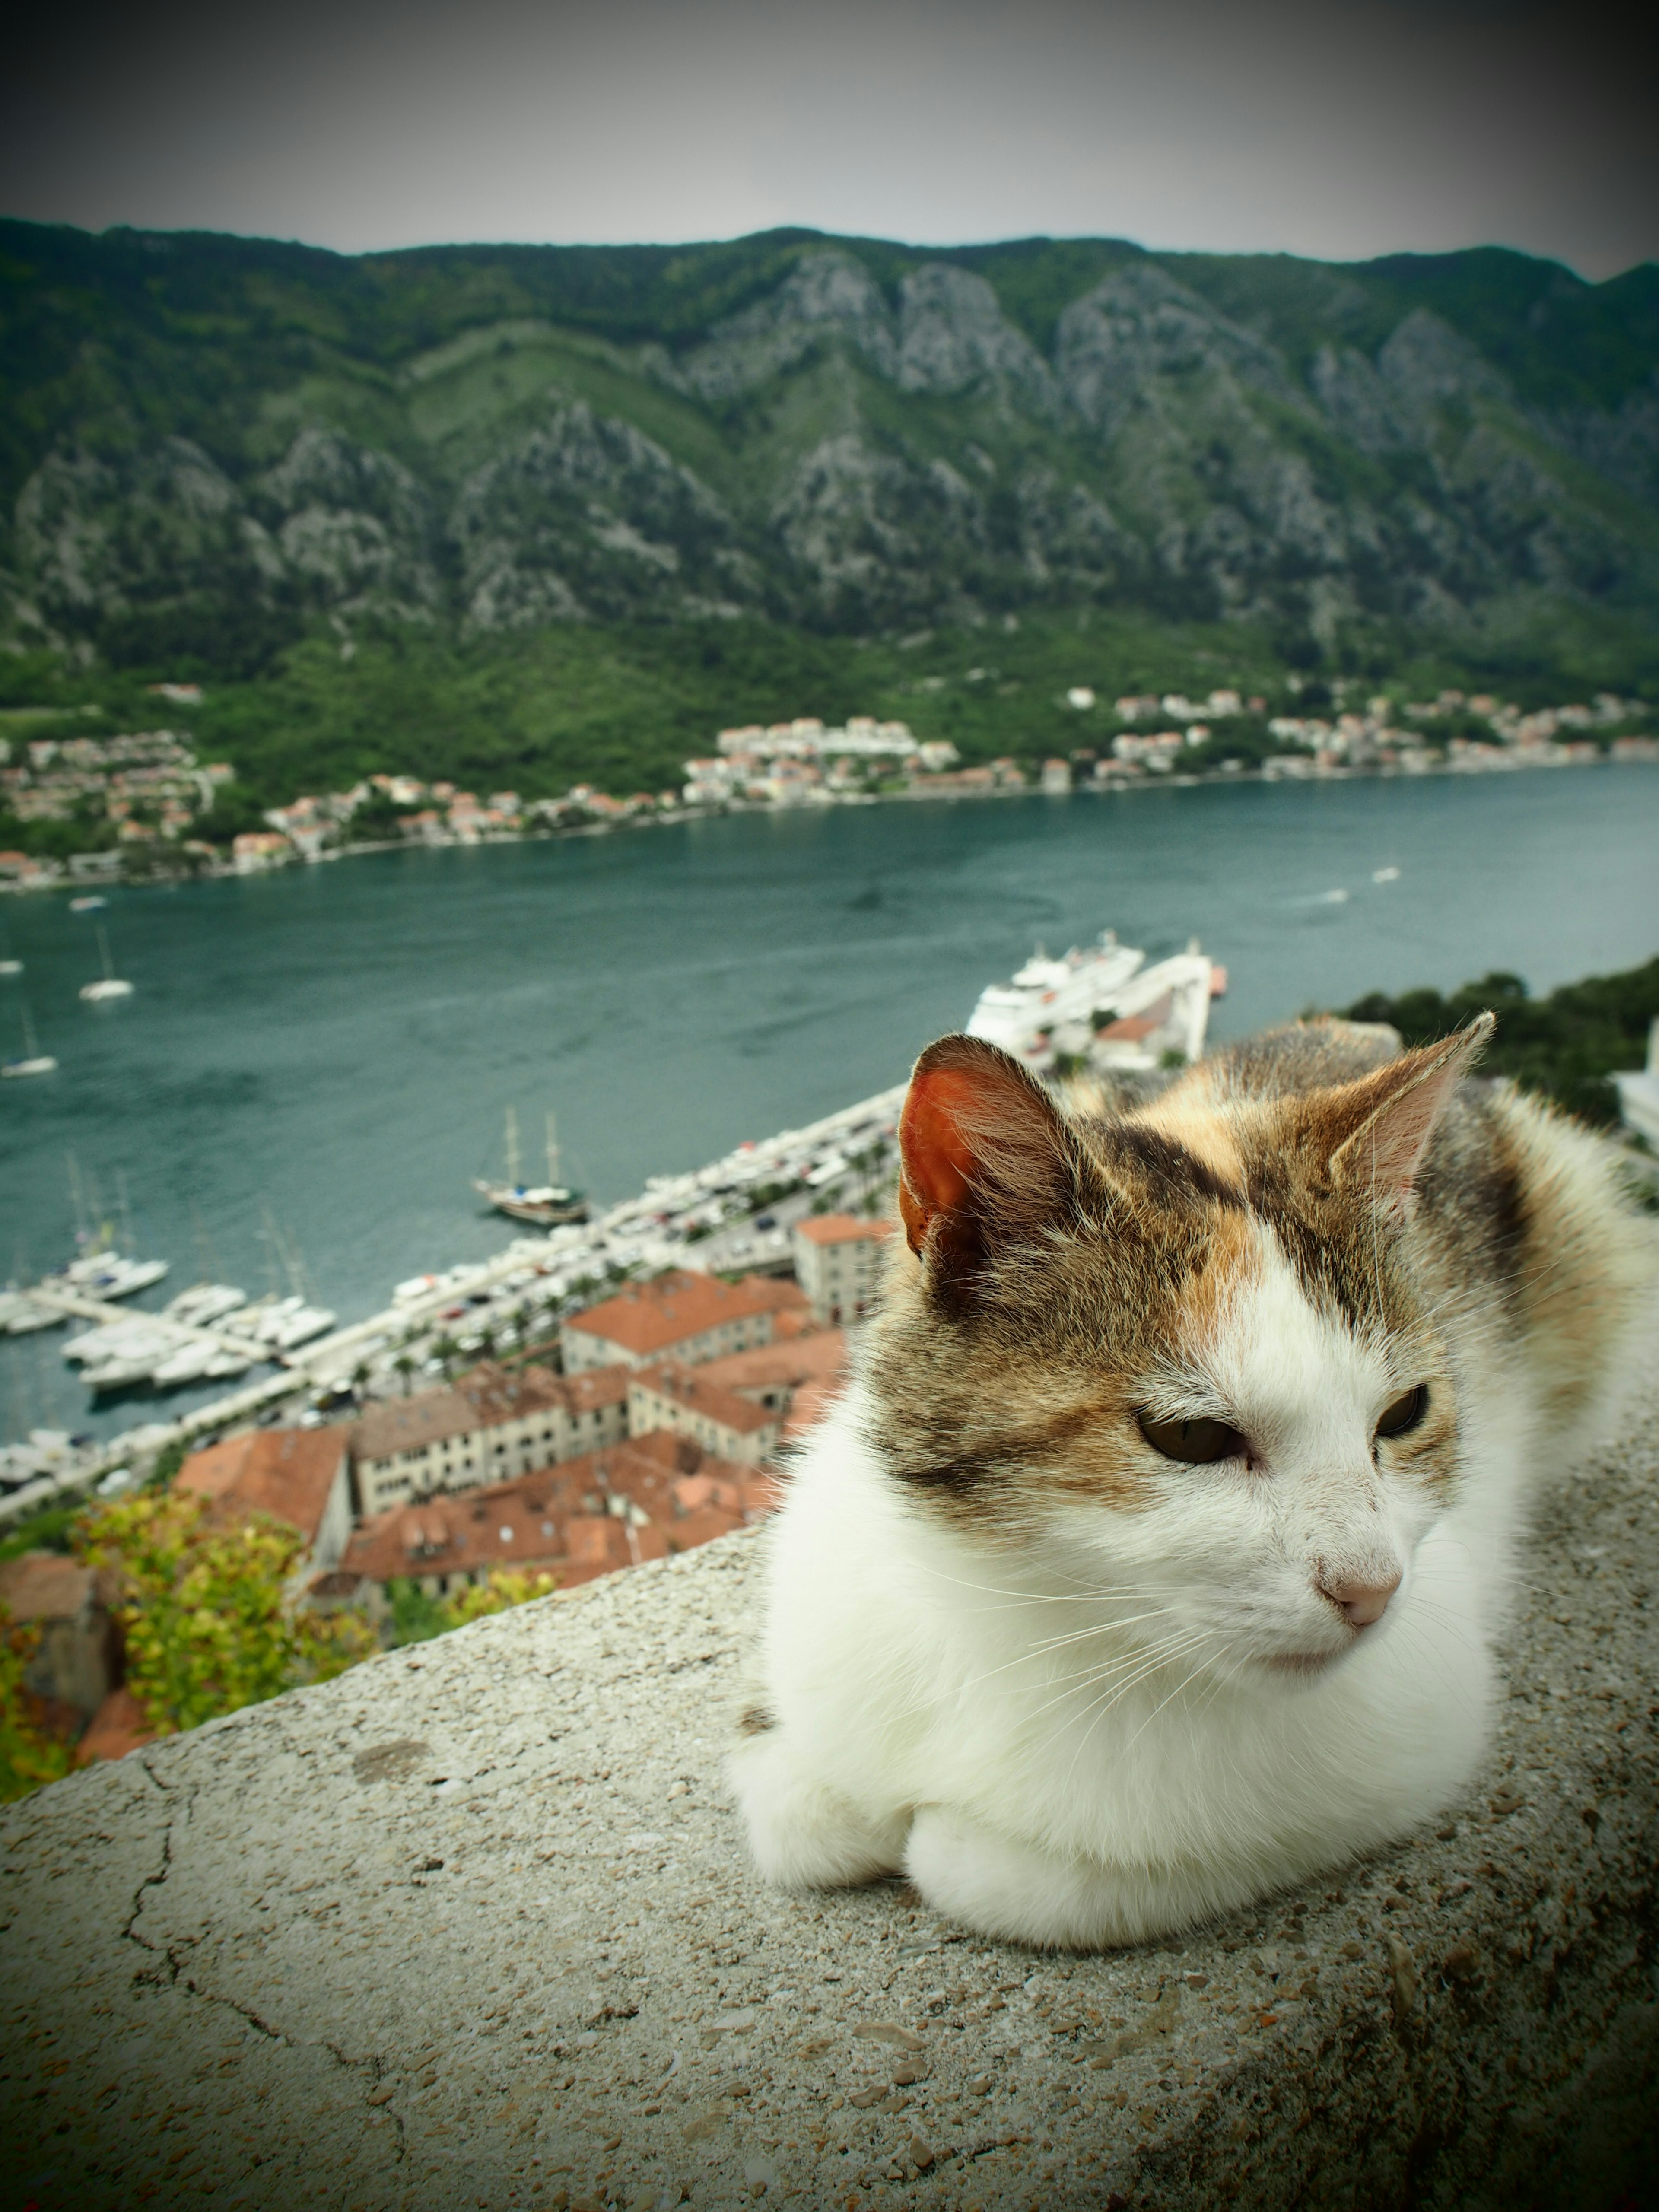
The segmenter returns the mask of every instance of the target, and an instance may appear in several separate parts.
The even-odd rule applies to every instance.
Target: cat
[[[1498,1684],[1494,1653],[1530,1496],[1594,1431],[1645,1331],[1654,1274],[1651,1227],[1626,1200],[1606,1142],[1508,1085],[1465,1080],[1494,1024],[1488,1014],[1449,1041],[1405,1053],[1396,1035],[1336,1023],[1297,1025],[1206,1058],[1147,1104],[1066,1110],[1014,1059],[963,1035],[932,1045],[916,1064],[899,1124],[901,1224],[884,1309],[866,1331],[851,1383],[796,1462],[767,1539],[765,1606],[730,1775],[761,1875],[788,1888],[841,1885],[902,1872],[937,1911],[989,1936],[1060,1948],[1120,1945],[1187,1928],[1410,1832],[1467,1787],[1487,1745]]]

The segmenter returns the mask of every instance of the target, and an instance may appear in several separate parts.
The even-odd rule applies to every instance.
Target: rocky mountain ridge
[[[865,634],[1061,605],[1130,605],[1167,615],[1267,620],[1319,643],[1367,620],[1456,629],[1492,603],[1535,595],[1650,617],[1659,596],[1659,270],[1595,288],[1514,254],[1357,267],[1151,255],[1105,241],[930,255],[796,234],[684,252],[641,273],[629,249],[562,263],[557,249],[470,249],[358,262],[232,240],[82,234],[0,225],[9,528],[3,552],[6,635],[128,662],[260,653],[319,622],[435,625],[473,634],[555,623],[694,620],[739,614]],[[593,306],[601,277],[637,295]]]

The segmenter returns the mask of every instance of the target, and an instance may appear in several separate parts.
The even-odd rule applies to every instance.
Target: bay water
[[[1659,766],[1631,763],[1559,773],[1178,788],[975,802],[927,801],[732,817],[530,844],[387,853],[225,881],[111,890],[106,912],[76,915],[57,893],[0,901],[0,949],[24,960],[22,976],[0,979],[0,1055],[21,1052],[24,1001],[57,1074],[0,1085],[0,1274],[22,1282],[70,1255],[78,1217],[129,1224],[136,1250],[173,1263],[149,1306],[204,1274],[259,1291],[300,1283],[346,1320],[378,1310],[399,1278],[499,1250],[515,1231],[482,1209],[470,1179],[501,1171],[504,1109],[514,1106],[532,1179],[548,1109],[556,1111],[565,1172],[600,1202],[896,1082],[928,1039],[965,1021],[983,984],[1008,975],[1039,942],[1057,952],[1109,927],[1155,958],[1197,936],[1231,977],[1211,1034],[1225,1037],[1377,988],[1455,984],[1503,968],[1540,991],[1583,975],[1631,966],[1659,951]],[[53,1333],[0,1341],[0,1424],[8,1440],[40,1424],[99,1433],[148,1416],[149,1401],[91,1411]],[[100,973],[99,924],[132,998],[88,1006],[77,989]]]

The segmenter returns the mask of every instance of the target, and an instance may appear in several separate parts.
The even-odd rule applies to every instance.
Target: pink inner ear
[[[1492,1018],[1487,1014],[1446,1047],[1429,1047],[1406,1056],[1350,1089],[1381,1099],[1332,1156],[1332,1164],[1340,1178],[1368,1181],[1374,1196],[1385,1203],[1397,1203],[1409,1196],[1435,1126],[1459,1084],[1492,1031]]]
[[[968,1197],[975,1155],[963,1128],[963,1121],[980,1098],[982,1085],[965,1070],[938,1070],[917,1074],[912,1080],[902,1114],[899,1131],[902,1170],[900,1207],[910,1243],[917,1249],[933,1213],[960,1207]]]

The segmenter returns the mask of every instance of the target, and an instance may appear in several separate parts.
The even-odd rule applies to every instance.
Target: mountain
[[[1279,258],[1154,254],[1116,240],[1039,240],[939,252],[793,230],[686,248],[456,247],[357,258],[210,234],[89,234],[0,222],[0,637],[106,666],[254,675],[307,634],[416,633],[456,644],[573,625],[678,625],[737,617],[827,636],[898,637],[927,626],[1095,607],[1164,620],[1261,624],[1304,661],[1368,629],[1454,638],[1546,608],[1645,636],[1659,602],[1659,267],[1591,286],[1559,266],[1498,249],[1338,266]]]

